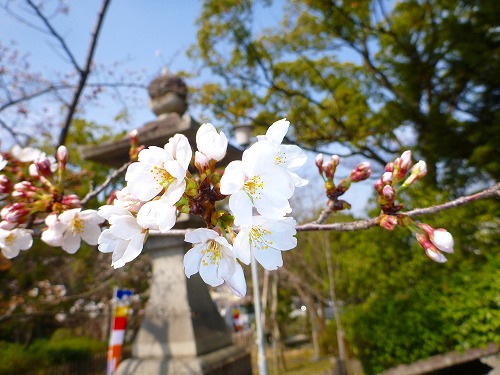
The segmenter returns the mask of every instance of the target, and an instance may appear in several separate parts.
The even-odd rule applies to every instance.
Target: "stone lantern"
[[[126,360],[121,363],[116,373],[120,375],[131,374],[143,375],[156,374],[183,375],[211,374],[242,375],[251,374],[250,356],[247,349],[233,344],[231,332],[220,315],[208,292],[208,287],[197,274],[188,279],[183,272],[183,257],[189,246],[184,242],[182,237],[172,237],[151,233],[143,249],[151,254],[153,273],[149,300],[146,306],[144,319],[133,343],[132,358]],[[176,133],[184,133],[192,146],[196,146],[195,137],[199,124],[187,112],[187,85],[179,78],[166,73],[150,82],[149,90],[151,98],[150,106],[158,118],[138,129],[139,143],[149,146],[153,145],[161,147]],[[119,167],[128,161],[129,137],[120,140],[107,142],[94,146],[83,147],[80,151],[84,158],[115,167]],[[193,218],[179,220],[175,228],[195,227],[203,224]],[[232,160],[241,158],[242,151],[230,145],[226,157],[226,163]]]

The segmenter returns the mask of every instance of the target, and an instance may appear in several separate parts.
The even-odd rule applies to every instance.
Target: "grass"
[[[324,357],[317,359],[314,358],[314,353],[311,346],[303,346],[299,348],[286,349],[284,353],[284,366],[282,361],[280,360],[279,371],[274,371],[273,358],[273,352],[271,348],[267,348],[266,353],[268,368],[268,373],[271,375],[277,374],[282,375],[321,375],[332,374],[332,370],[334,367],[334,362],[331,357]],[[257,354],[255,350],[252,353],[252,359],[253,373],[258,375],[257,358]]]

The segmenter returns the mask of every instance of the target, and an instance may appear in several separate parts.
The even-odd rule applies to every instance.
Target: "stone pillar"
[[[197,274],[188,279],[183,272],[183,256],[190,246],[184,242],[182,237],[170,237],[151,234],[144,248],[151,254],[153,265],[153,276],[150,295],[142,324],[133,344],[132,358],[121,363],[116,373],[120,375],[131,374],[141,375],[156,374],[181,375],[187,374],[192,375],[205,374],[216,375],[242,375],[251,374],[250,356],[246,348],[236,346],[232,344],[231,334],[210,296],[206,285]]]

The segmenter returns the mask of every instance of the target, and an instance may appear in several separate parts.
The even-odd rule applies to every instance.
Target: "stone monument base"
[[[195,357],[148,358],[131,358],[126,360],[121,363],[114,375],[155,375],[159,374],[166,375],[252,375],[250,355],[246,348],[235,345],[231,345],[207,354]]]

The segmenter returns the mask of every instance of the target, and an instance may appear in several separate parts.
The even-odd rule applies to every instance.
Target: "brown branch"
[[[81,204],[84,206],[86,204],[92,199],[95,197],[107,187],[108,187],[110,183],[126,170],[128,167],[132,162],[133,161],[129,161],[116,170],[111,173],[102,184],[95,189],[91,191],[81,200]]]
[[[67,114],[66,119],[61,131],[58,143],[58,146],[63,145],[66,140],[67,134],[82,93],[91,70],[94,53],[97,45],[97,42],[106,11],[109,5],[111,0],[103,0],[92,35],[89,49],[87,55],[84,69],[80,71],[80,78]]]
[[[489,188],[477,193],[468,196],[464,196],[452,201],[446,203],[425,208],[419,208],[406,212],[401,213],[413,217],[432,214],[468,204],[478,200],[494,198],[500,198],[500,183],[497,183]],[[316,221],[296,226],[296,231],[330,231],[345,232],[350,231],[365,230],[378,225],[378,217],[369,219],[351,222],[347,222],[327,224],[321,224]],[[171,230],[163,234],[167,236],[183,236],[189,231],[197,228],[189,228],[187,229],[177,229]]]
[[[37,15],[42,21],[50,33],[50,35],[57,39],[61,46],[64,51],[77,71],[81,74],[83,73],[73,54],[66,43],[63,37],[57,32],[44,14],[40,10],[39,6],[35,5],[31,0],[27,0],[28,5],[34,10]]]

